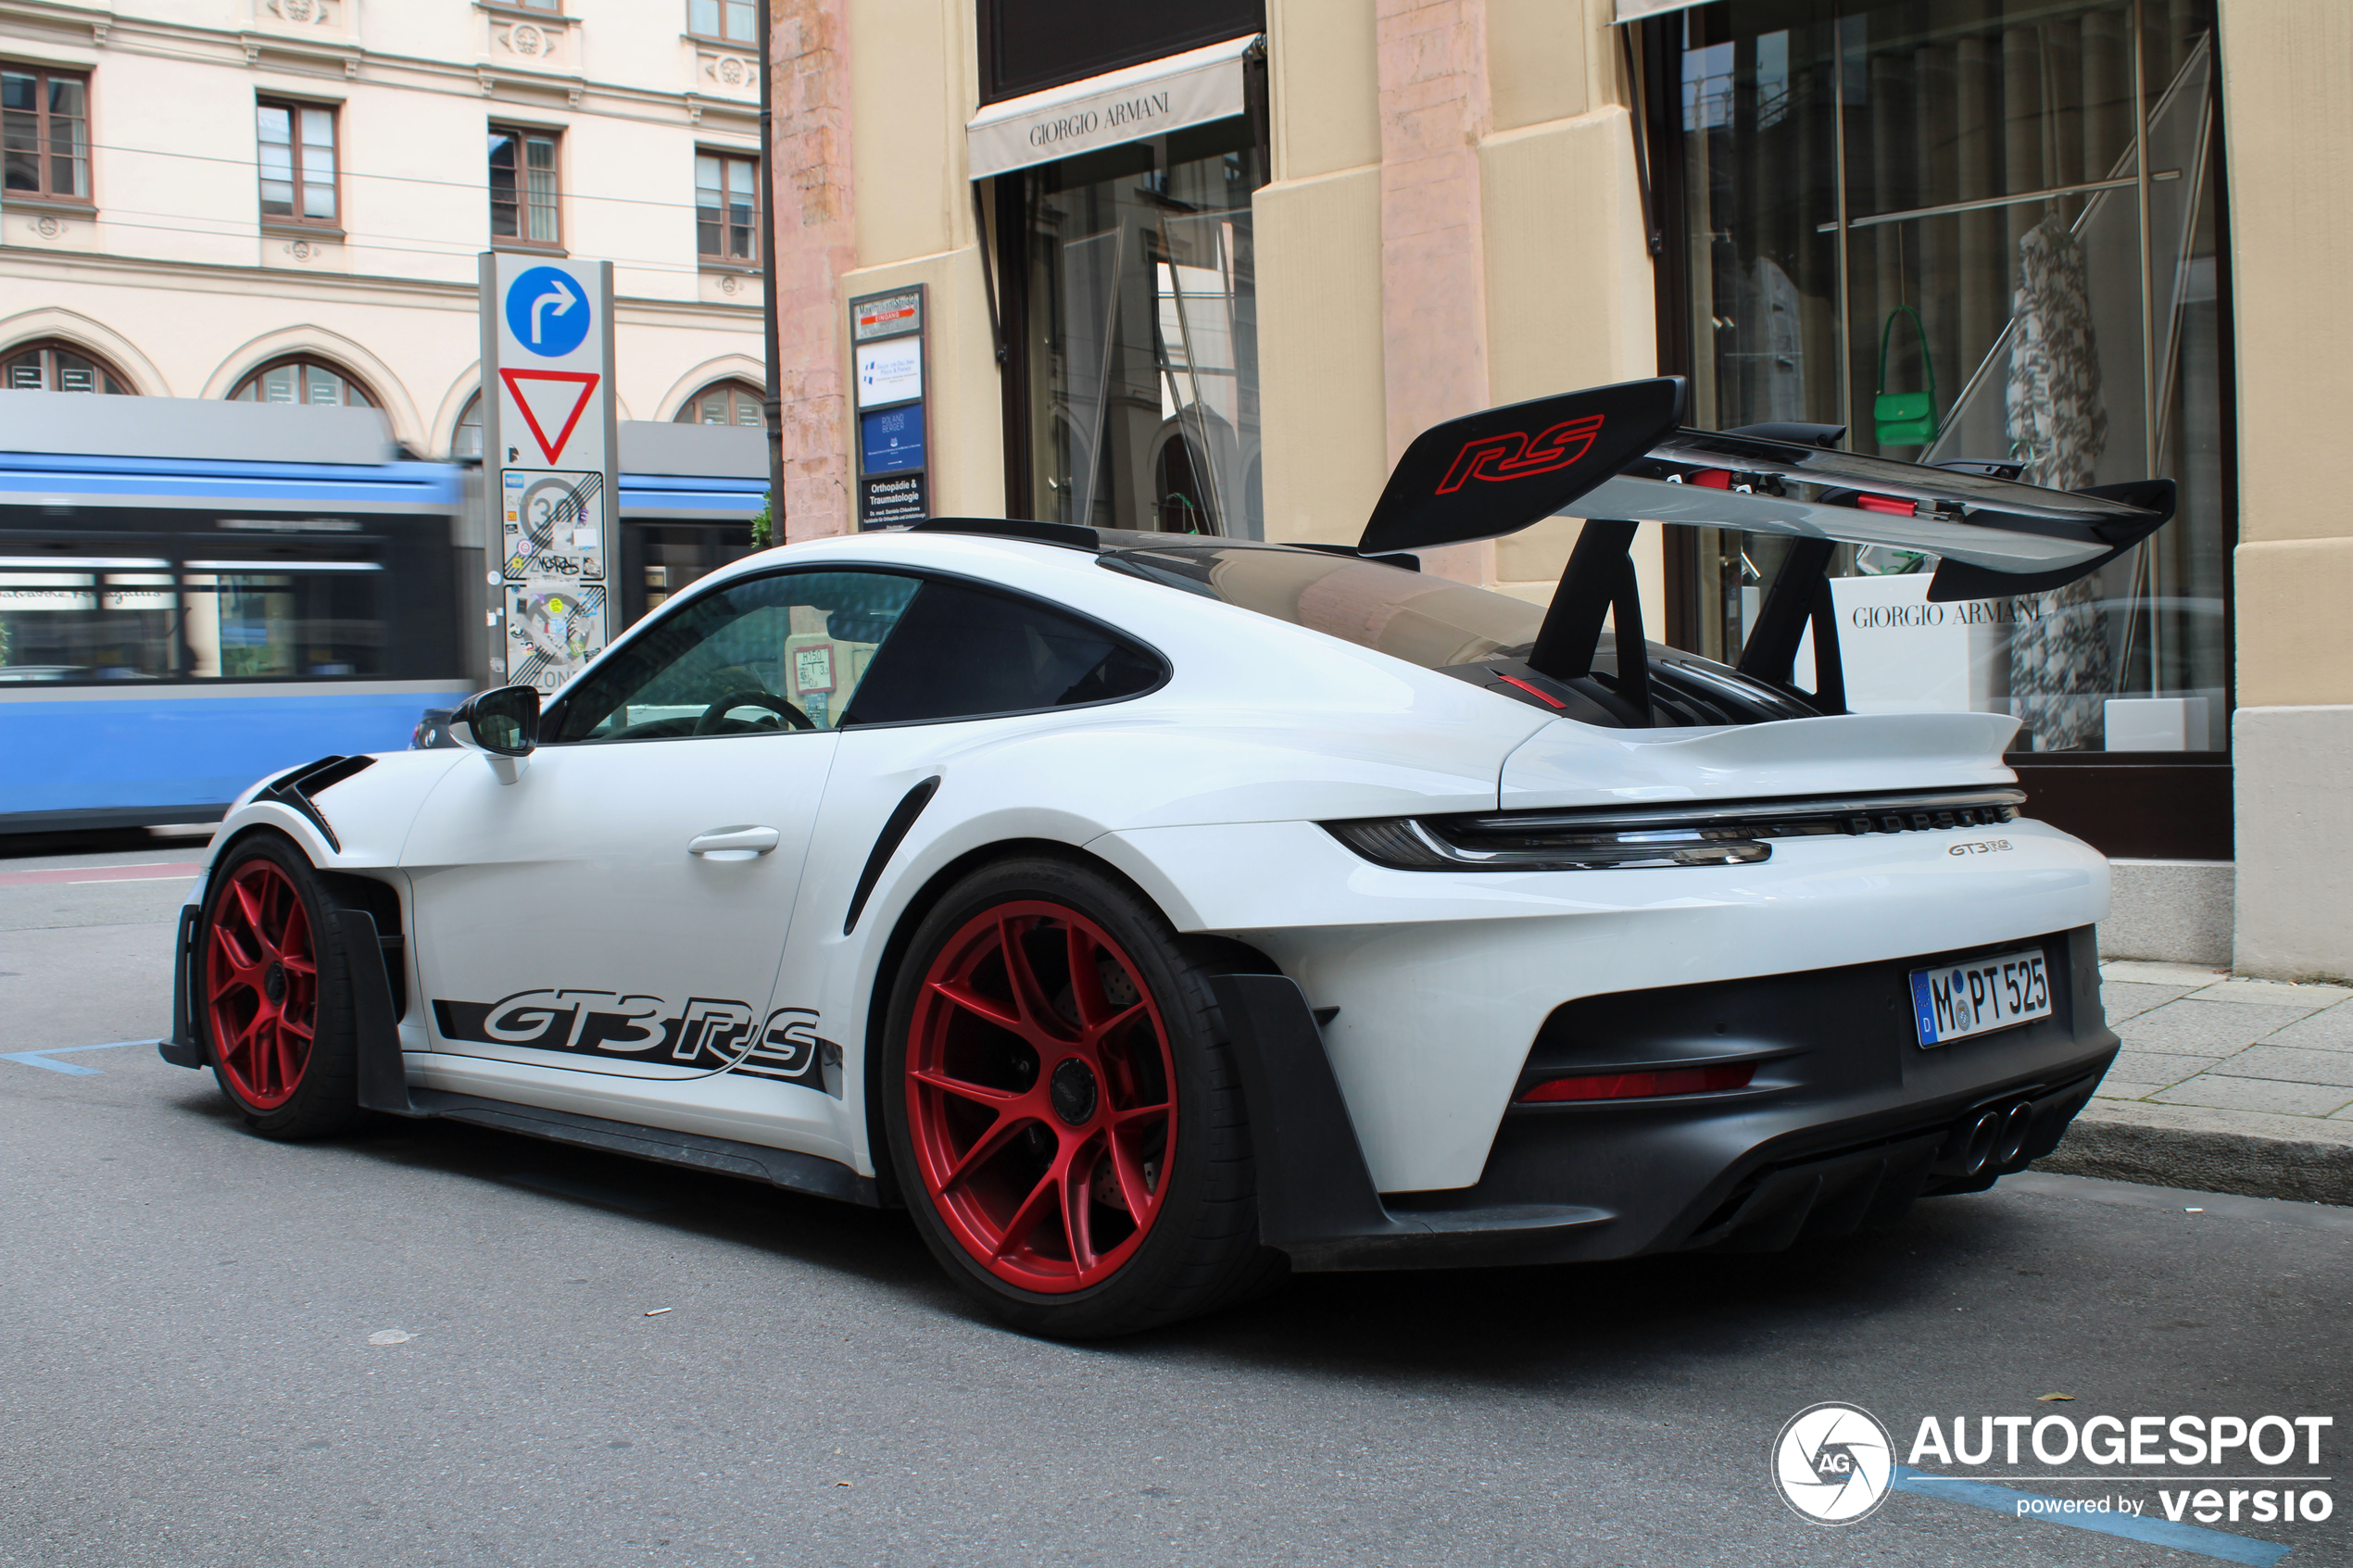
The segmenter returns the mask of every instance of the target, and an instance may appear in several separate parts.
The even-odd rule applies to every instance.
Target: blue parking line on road
[[[51,1047],[42,1050],[7,1053],[0,1053],[0,1059],[69,1075],[100,1075],[99,1069],[48,1060],[55,1056],[132,1047],[153,1047],[159,1043],[153,1039],[138,1039],[77,1047]]]
[[[2116,1536],[2221,1560],[2269,1568],[2288,1555],[2292,1548],[2168,1520],[2101,1514],[2018,1513],[2019,1503],[2031,1499],[2057,1506],[2058,1500],[2012,1487],[1926,1473],[1900,1463],[1894,1467],[1891,1487],[1914,1494],[1962,1502],[2007,1515]]]

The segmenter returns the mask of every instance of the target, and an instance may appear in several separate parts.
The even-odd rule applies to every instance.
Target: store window
[[[293,357],[271,363],[248,375],[229,394],[232,400],[320,406],[377,407],[377,399],[359,383],[338,366],[310,357]]]
[[[1763,0],[1726,0],[1650,24],[1644,43],[1667,68],[1650,75],[1659,194],[1679,232],[1662,268],[1667,354],[1692,375],[1693,423],[1716,429],[1780,420],[1848,426],[1847,447],[1919,462],[1989,459],[2018,464],[2028,482],[2066,489],[2161,474],[2178,482],[2179,516],[2146,543],[2082,583],[2051,593],[1958,606],[1925,605],[1932,558],[1878,548],[1842,548],[1832,567],[1850,704],[1860,711],[1958,708],[2011,713],[2022,721],[2017,749],[2056,753],[2219,751],[2227,746],[2229,700],[2227,402],[2212,0],[2084,3],[2046,0],[1924,0],[1797,8]],[[1736,659],[1788,542],[1766,536],[1703,530],[1686,558],[1681,639],[1711,657]]]
[[[713,383],[686,400],[674,416],[673,422],[712,425],[733,425],[758,429],[765,427],[762,413],[763,392],[747,382],[730,380]]]
[[[493,125],[488,132],[488,174],[492,240],[554,248],[561,244],[557,132]]]
[[[333,226],[338,220],[336,112],[330,107],[266,100],[257,102],[257,124],[261,215],[264,220]]]
[[[25,345],[0,357],[0,386],[6,389],[123,395],[132,393],[132,383],[110,365],[77,346],[58,341]]]
[[[696,35],[739,43],[756,43],[758,35],[755,0],[687,0],[687,31]]]
[[[758,162],[754,157],[701,151],[696,155],[698,254],[704,262],[751,264],[758,261]]]
[[[88,202],[92,196],[89,132],[89,80],[85,74],[8,65],[0,69],[0,189],[9,197]]]
[[[1264,157],[1247,119],[1238,117],[1004,175],[997,184],[1000,233],[1015,236],[1005,270],[1019,290],[1009,330],[1022,352],[1017,440],[1026,450],[1008,500],[1019,515],[1115,528],[1256,538],[1263,534],[1259,441],[1260,415],[1252,193],[1265,181]]]

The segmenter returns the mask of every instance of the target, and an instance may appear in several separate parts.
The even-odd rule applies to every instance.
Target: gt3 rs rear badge
[[[694,997],[676,1006],[659,997],[579,988],[538,989],[516,992],[493,1003],[434,999],[435,1030],[447,1040],[581,1054],[707,1071],[728,1067],[750,1074],[815,1084],[822,1042],[816,1032],[819,1014],[812,1009],[787,1007],[773,1010],[762,1022],[750,1006],[738,1000]]]

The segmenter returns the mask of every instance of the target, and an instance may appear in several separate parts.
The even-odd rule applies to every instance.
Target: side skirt
[[[357,963],[350,977],[358,1025],[359,1104],[364,1109],[412,1119],[440,1118],[767,1184],[785,1189],[873,1207],[881,1207],[876,1183],[840,1162],[800,1152],[451,1092],[414,1087],[408,1083],[386,971],[382,964]],[[347,955],[379,951],[377,930],[370,912],[345,909],[337,912]]]

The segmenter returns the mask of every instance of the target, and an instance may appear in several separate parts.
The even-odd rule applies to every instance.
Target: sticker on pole
[[[555,464],[579,423],[601,378],[594,372],[502,369],[498,371],[547,462]]]
[[[516,342],[526,350],[546,358],[562,358],[573,354],[583,343],[590,328],[593,310],[583,285],[561,270],[540,265],[522,271],[509,287],[503,307],[507,323]]]
[[[601,472],[509,470],[502,476],[504,527],[503,575],[510,581],[543,578],[557,582],[596,581],[605,578],[602,544],[604,533],[603,477]]]

